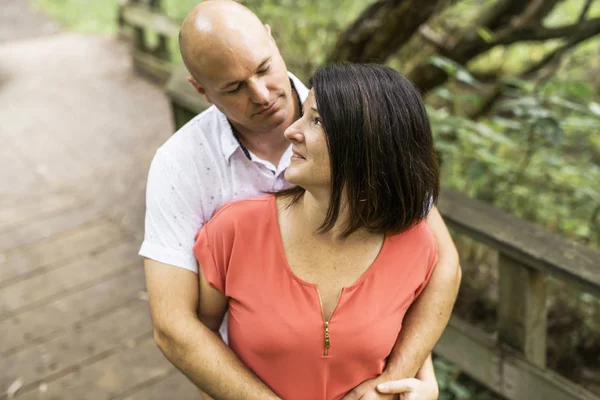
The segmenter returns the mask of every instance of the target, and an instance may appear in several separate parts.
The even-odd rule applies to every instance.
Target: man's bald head
[[[180,51],[184,62],[191,75],[199,81],[203,75],[211,70],[228,67],[232,62],[236,63],[236,56],[246,50],[271,39],[268,31],[255,14],[243,5],[231,0],[207,0],[195,6],[185,19],[181,27],[179,37]]]
[[[198,93],[225,115],[235,129],[242,134],[271,133],[286,128],[297,115],[297,101],[293,95],[289,77],[285,64],[268,28],[252,12],[242,5],[230,0],[208,0],[197,5],[184,20],[180,32],[180,49],[185,64],[192,77],[188,79]]]

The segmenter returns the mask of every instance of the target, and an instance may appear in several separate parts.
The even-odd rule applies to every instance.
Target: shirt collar
[[[224,114],[218,110],[218,125],[217,127],[220,133],[221,147],[223,155],[228,162],[237,149],[238,150],[242,151],[239,143],[235,137],[231,125]]]

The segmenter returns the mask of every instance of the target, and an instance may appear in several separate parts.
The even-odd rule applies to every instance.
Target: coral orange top
[[[286,260],[278,224],[278,216],[275,196],[269,195],[231,203],[225,206],[199,231],[194,248],[195,255],[208,282],[229,298],[228,334],[230,347],[244,364],[249,368],[279,396],[286,400],[302,399],[319,400],[339,399],[357,385],[382,373],[401,328],[405,312],[427,283],[437,260],[435,239],[424,221],[402,234],[387,236],[378,256],[366,272],[351,286],[343,289],[337,305],[329,321],[329,350],[325,351],[325,331],[317,285],[302,280],[293,273]]]

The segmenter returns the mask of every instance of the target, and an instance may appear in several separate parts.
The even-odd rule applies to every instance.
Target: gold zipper
[[[323,354],[324,356],[328,356],[330,345],[330,340],[329,325],[329,321],[325,321],[324,324],[324,350]]]
[[[336,304],[330,316],[327,320],[325,318],[322,301],[319,291],[317,287],[317,291],[319,299],[324,329],[324,347],[323,356],[329,356],[329,350],[331,346],[329,327],[329,322],[335,311],[342,293],[341,289],[337,299]]]

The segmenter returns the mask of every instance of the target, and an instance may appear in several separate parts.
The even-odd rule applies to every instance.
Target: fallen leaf
[[[8,388],[7,390],[7,394],[8,398],[12,398],[19,391],[23,385],[23,380],[19,378],[20,379],[15,380]]]

